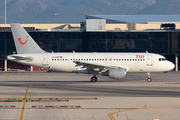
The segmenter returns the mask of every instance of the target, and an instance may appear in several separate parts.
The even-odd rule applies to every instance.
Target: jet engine
[[[124,68],[113,68],[111,69],[110,69],[106,72],[102,73],[103,76],[109,76],[111,78],[115,79],[119,79],[126,78],[126,76],[127,70]]]

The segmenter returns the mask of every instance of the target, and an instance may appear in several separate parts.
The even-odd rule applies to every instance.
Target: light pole
[[[5,1],[5,25],[6,23],[6,0]]]
[[[93,20],[94,18],[94,0],[93,1]]]

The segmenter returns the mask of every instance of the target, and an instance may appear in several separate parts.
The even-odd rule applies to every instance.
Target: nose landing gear
[[[150,82],[151,82],[150,73],[148,71],[147,76],[147,81]]]

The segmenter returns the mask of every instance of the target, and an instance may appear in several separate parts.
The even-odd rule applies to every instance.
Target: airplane
[[[50,71],[73,72],[79,73],[94,74],[91,78],[91,82],[95,82],[99,79],[96,76],[99,74],[115,79],[122,79],[126,78],[127,73],[130,72],[143,72],[147,73],[147,82],[151,82],[150,72],[163,72],[172,70],[175,66],[172,62],[168,61],[164,56],[157,54],[145,52],[143,53],[135,52],[137,53],[80,53],[76,53],[74,50],[72,53],[68,52],[62,53],[60,52],[56,53],[52,52],[47,52],[41,49],[33,39],[25,30],[19,23],[13,23],[12,22],[11,27],[12,32],[17,53],[17,54],[8,55],[7,58],[12,61],[20,63],[26,65],[33,66],[46,69]]]

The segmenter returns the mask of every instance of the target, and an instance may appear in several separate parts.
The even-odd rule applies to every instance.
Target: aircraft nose
[[[167,67],[171,70],[175,68],[175,67],[174,63],[170,62],[169,62],[168,66],[170,67]]]

